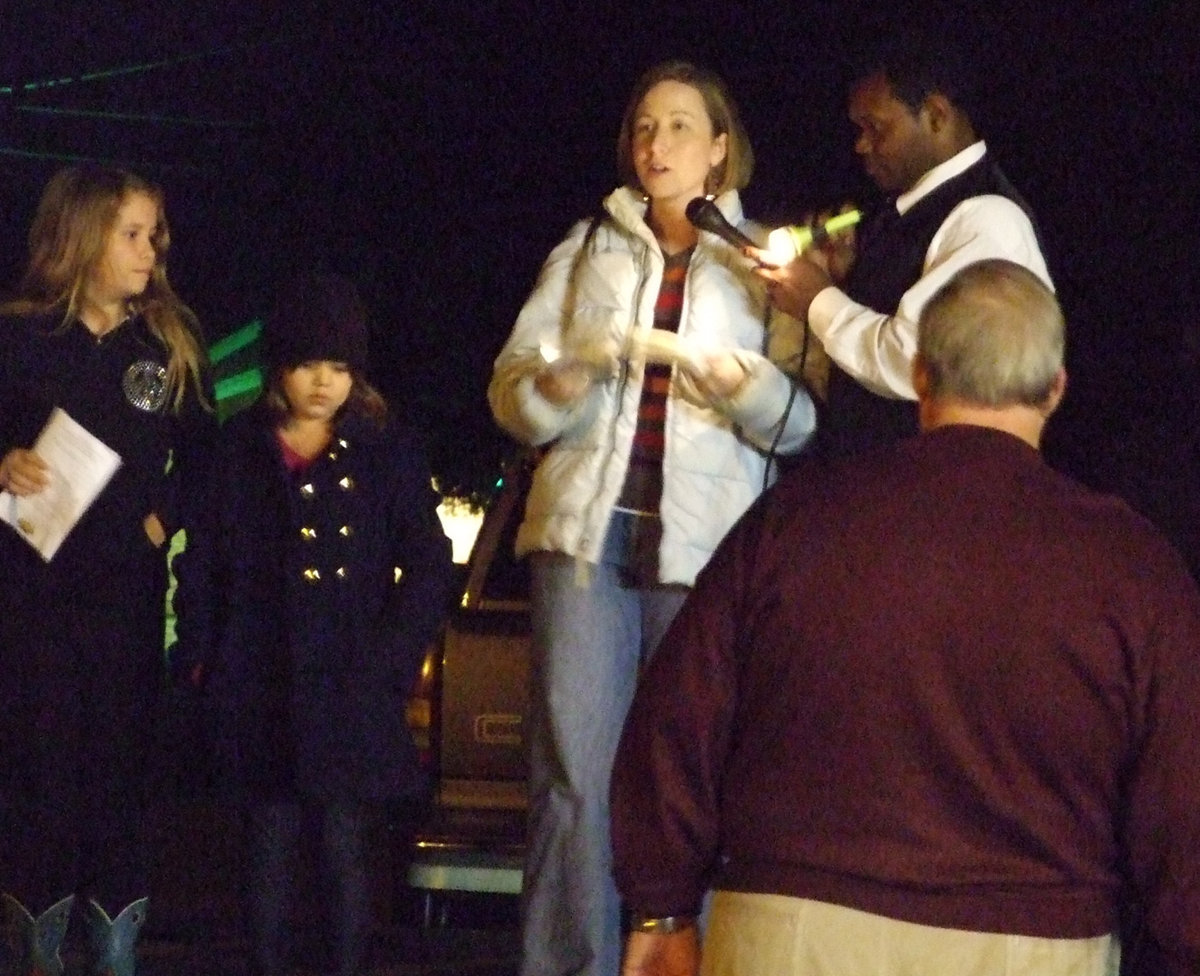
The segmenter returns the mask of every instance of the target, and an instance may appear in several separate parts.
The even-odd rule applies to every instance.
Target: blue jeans
[[[530,708],[530,820],[522,899],[522,976],[617,976],[621,951],[620,904],[612,877],[608,792],[615,752],[641,667],[656,647],[689,591],[683,586],[633,589],[622,586],[622,563],[628,518],[617,514],[608,536],[601,564],[587,567],[589,577],[581,586],[574,558],[555,553],[536,553],[531,557],[533,638]]]
[[[326,876],[321,901],[327,903],[332,917],[329,921],[330,968],[341,976],[357,976],[362,973],[370,922],[370,892],[367,865],[368,833],[378,814],[374,809],[352,803],[319,807],[293,802],[269,802],[249,805],[246,812],[252,855],[247,885],[248,905],[256,976],[281,976],[291,971],[292,940],[289,922],[296,891],[296,864],[305,830],[319,828],[322,866]]]

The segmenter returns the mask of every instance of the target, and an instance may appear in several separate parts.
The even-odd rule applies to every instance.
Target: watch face
[[[149,412],[159,412],[167,401],[167,369],[160,363],[150,360],[139,360],[130,365],[125,372],[122,381],[123,392],[128,402],[137,409]]]

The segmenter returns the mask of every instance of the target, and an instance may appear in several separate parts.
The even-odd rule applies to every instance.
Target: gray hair
[[[930,395],[935,398],[953,398],[979,406],[1000,407],[1017,405],[1042,406],[1050,395],[1064,361],[1065,339],[1064,319],[1057,298],[1039,277],[1024,267],[1007,260],[989,258],[961,269],[927,302],[919,318],[917,354],[928,374]]]

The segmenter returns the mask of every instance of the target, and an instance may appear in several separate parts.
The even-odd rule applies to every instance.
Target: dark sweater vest
[[[982,195],[1000,195],[1016,203],[1033,222],[1031,209],[998,167],[987,156],[927,195],[901,216],[897,213],[892,200],[878,210],[859,236],[857,259],[843,289],[852,300],[886,315],[894,315],[903,296],[922,276],[925,257],[931,241],[954,208],[967,199]],[[828,393],[828,409],[822,427],[824,448],[831,457],[854,453],[871,446],[904,437],[917,431],[917,413],[914,401],[889,399],[870,392],[835,364],[831,369]]]

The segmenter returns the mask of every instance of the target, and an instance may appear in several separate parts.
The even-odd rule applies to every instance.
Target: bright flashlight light
[[[437,511],[444,532],[451,541],[452,545],[453,561],[460,564],[466,563],[482,522],[483,512],[479,509],[473,508],[468,500],[452,497],[443,497]]]
[[[821,244],[830,236],[855,225],[862,219],[862,213],[858,210],[852,210],[833,217],[822,225],[787,226],[778,228],[768,235],[767,249],[770,262],[778,266],[786,264],[814,244]]]

